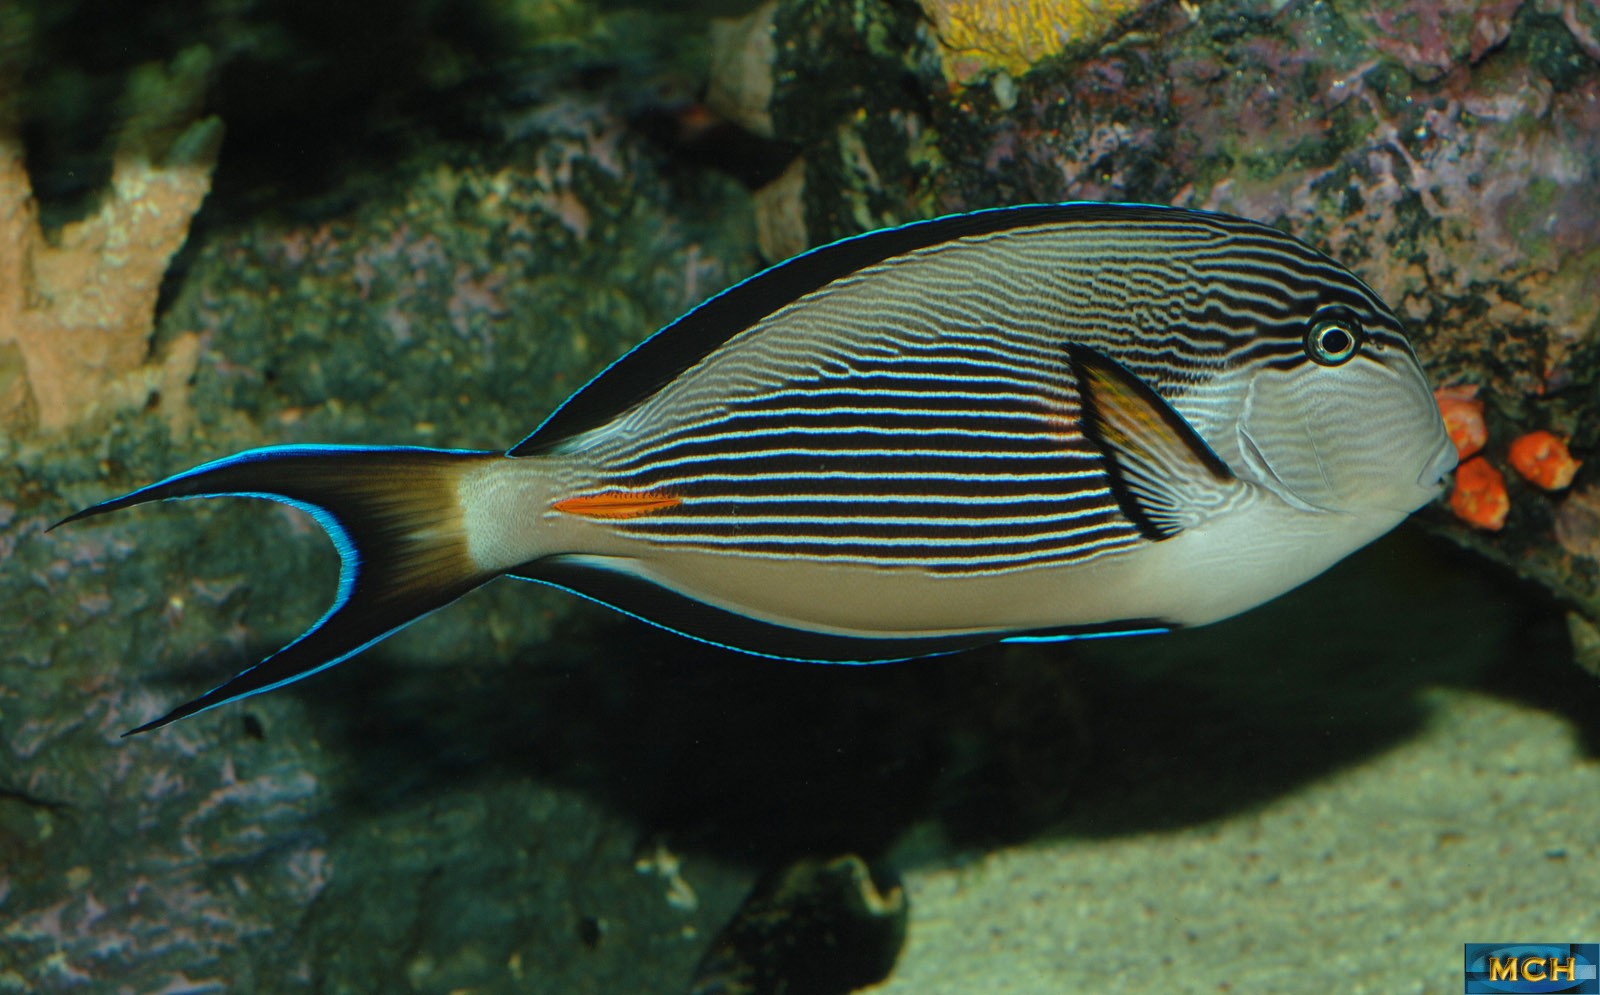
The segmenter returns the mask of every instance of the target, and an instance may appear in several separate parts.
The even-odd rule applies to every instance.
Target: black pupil
[[[1325,354],[1332,356],[1340,356],[1348,351],[1352,343],[1351,337],[1347,331],[1338,326],[1332,326],[1324,329],[1321,335],[1320,344]]]

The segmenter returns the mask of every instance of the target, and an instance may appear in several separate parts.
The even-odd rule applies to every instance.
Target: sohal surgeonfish
[[[1188,210],[1134,205],[1060,204],[986,210],[882,230],[806,252],[725,290],[645,340],[576,393],[506,453],[401,447],[273,446],[222,458],[74,514],[67,522],[157,500],[220,496],[266,497],[307,509],[333,538],[343,562],[333,607],[302,636],[217,688],[134,731],[142,731],[324,670],[502,575],[555,585],[689,637],[770,657],[867,663],[943,653],[988,643],[1152,632],[1212,622],[1248,609],[1299,585],[1391,528],[1434,496],[1456,460],[1425,377],[1394,313],[1350,271],[1291,237],[1262,223]]]

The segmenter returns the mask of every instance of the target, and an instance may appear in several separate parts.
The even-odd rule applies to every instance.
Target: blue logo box
[[[1596,972],[1600,961],[1600,943],[1557,944],[1553,943],[1466,943],[1464,957],[1465,993],[1569,993],[1573,995],[1600,995],[1600,975]]]

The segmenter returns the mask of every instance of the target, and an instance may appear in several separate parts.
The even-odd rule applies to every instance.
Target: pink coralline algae
[[[1389,0],[1373,0],[1357,8],[1358,21],[1370,30],[1369,42],[1374,48],[1400,61],[1418,79],[1428,81],[1438,79],[1463,61],[1475,63],[1504,42],[1510,33],[1512,17],[1526,0],[1492,0],[1476,3],[1463,3],[1458,0],[1407,0],[1403,4]]]
[[[151,691],[134,691],[116,677],[85,666],[84,657],[94,654],[92,641],[76,651],[68,644],[54,656],[45,695],[5,704],[16,718],[0,740],[9,762],[6,786],[30,799],[32,818],[0,824],[0,844],[8,855],[0,898],[0,992],[20,978],[28,990],[222,991],[235,987],[221,952],[244,949],[272,928],[274,902],[304,906],[324,888],[334,872],[313,822],[320,800],[319,779],[303,758],[291,757],[276,765],[263,750],[236,761],[232,746],[219,741],[218,727],[175,730],[173,736],[127,742],[119,734],[159,705]],[[275,880],[271,892],[244,890],[237,876],[219,869],[253,867],[252,879]],[[72,597],[70,580],[61,594]]]
[[[1571,493],[1562,503],[1555,513],[1554,532],[1557,543],[1569,555],[1600,562],[1600,485],[1590,484]]]

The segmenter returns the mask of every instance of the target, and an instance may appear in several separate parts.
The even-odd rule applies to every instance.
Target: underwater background
[[[0,992],[852,992],[1441,992],[1458,990],[1465,941],[1599,941],[1600,482],[1582,465],[1570,485],[1549,491],[1516,471],[1517,440],[1548,430],[1582,462],[1600,448],[1600,6],[1591,0],[1156,0],[787,0],[748,2],[157,0],[145,3],[0,2]],[[1352,267],[1400,312],[1434,381],[1469,389],[1491,487],[1435,507],[1310,585],[1235,621],[1163,638],[989,650],[874,669],[781,664],[714,651],[534,585],[501,582],[326,675],[129,740],[119,734],[255,661],[321,614],[335,586],[338,559],[309,518],[278,505],[229,500],[153,508],[44,533],[67,512],[226,452],[291,441],[504,448],[643,335],[765,264],[836,237],[954,210],[1065,199],[1133,200],[1225,210],[1284,226]]]

